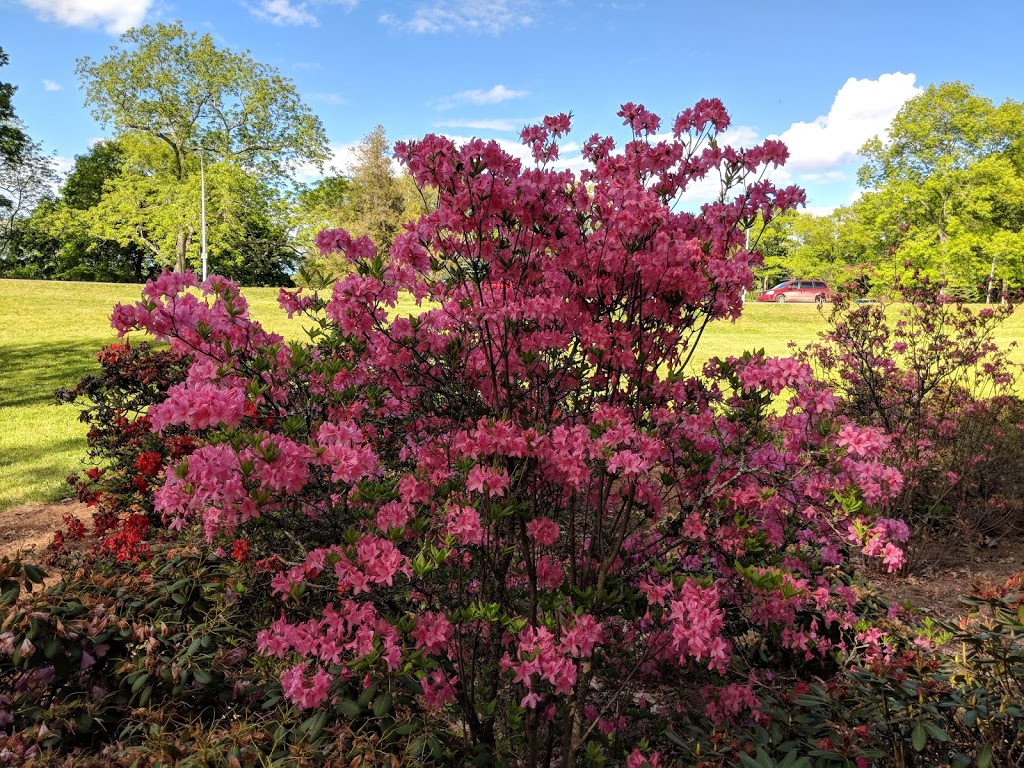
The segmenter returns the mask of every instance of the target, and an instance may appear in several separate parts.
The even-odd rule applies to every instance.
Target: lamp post
[[[202,280],[205,282],[207,278],[207,244],[206,221],[206,205],[205,182],[204,155],[204,147],[200,144],[199,152],[201,179],[201,250],[202,272]]]

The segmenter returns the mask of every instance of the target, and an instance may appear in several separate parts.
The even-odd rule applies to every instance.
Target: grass
[[[141,286],[115,284],[0,280],[0,467],[0,510],[34,502],[58,500],[69,494],[66,476],[83,468],[86,427],[78,421],[75,407],[55,405],[53,394],[57,388],[72,386],[82,377],[98,369],[94,355],[104,345],[117,339],[108,319],[115,303],[136,301],[140,296]],[[291,322],[276,306],[277,289],[247,289],[252,314],[270,329],[286,335],[295,335],[301,332],[297,321]]]
[[[82,377],[96,370],[95,353],[117,337],[108,322],[114,303],[136,301],[140,295],[140,286],[107,284],[0,280],[0,509],[63,498],[70,491],[63,478],[83,468],[85,426],[78,422],[75,407],[54,405],[53,391],[74,384]],[[719,322],[706,329],[694,359],[696,365],[712,356],[724,356],[762,348],[770,355],[787,355],[789,342],[804,344],[814,340],[826,324],[814,305],[782,305],[749,303],[737,323]],[[276,305],[276,288],[245,289],[252,315],[268,328],[292,339],[301,336],[300,320],[289,321]],[[1019,312],[1001,328],[998,341],[1004,345],[1024,336],[1024,312]],[[398,311],[414,311],[412,302],[400,306]],[[1024,349],[1014,353],[1018,361],[1024,360]]]
[[[745,304],[743,314],[734,324],[728,321],[712,323],[705,330],[690,366],[699,369],[703,362],[712,357],[724,357],[763,348],[768,356],[788,356],[790,342],[805,344],[815,340],[819,332],[825,330],[826,325],[822,315],[814,304],[761,304],[752,302]]]

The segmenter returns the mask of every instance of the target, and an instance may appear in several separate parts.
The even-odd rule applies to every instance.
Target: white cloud
[[[914,74],[893,73],[882,75],[876,80],[850,78],[838,91],[828,115],[818,117],[813,121],[795,123],[779,136],[787,145],[792,153],[786,168],[795,173],[833,172],[837,167],[854,160],[861,146],[871,137],[879,135],[885,138],[892,119],[905,102],[922,91],[914,85]],[[821,182],[828,179],[814,179]]]
[[[358,0],[297,0],[260,0],[257,6],[247,6],[250,12],[259,18],[279,26],[308,26],[315,27],[319,26],[319,20],[313,12],[314,7],[329,5],[339,5],[344,6],[346,10],[351,10],[358,4]]]
[[[848,178],[847,174],[844,170],[836,169],[824,170],[816,172],[808,172],[800,173],[800,178],[802,183],[817,184],[830,184],[844,181]]]
[[[257,7],[250,6],[249,10],[257,17],[279,26],[318,26],[319,22],[315,15],[308,11],[306,2],[293,6],[289,0],[262,0]]]
[[[503,84],[499,84],[486,91],[479,89],[473,89],[454,94],[443,99],[437,104],[437,109],[448,109],[461,104],[488,105],[524,97],[528,95],[527,91],[508,89]]]
[[[326,175],[344,174],[350,171],[353,150],[357,147],[359,143],[346,143],[332,142],[329,147],[330,155],[322,171],[311,163],[305,162],[297,164],[292,170],[296,180],[303,183],[309,183],[322,178]]]
[[[349,103],[349,100],[342,94],[334,92],[315,92],[308,95],[309,101],[320,102],[335,105],[344,105]]]
[[[473,130],[504,132],[519,132],[524,126],[538,123],[541,118],[497,118],[495,119],[462,120],[456,119],[436,122],[434,126],[446,128],[465,128]]]
[[[62,90],[62,85],[54,81],[47,79],[43,79],[43,84],[44,90],[48,92],[54,92]]]
[[[858,162],[858,151],[868,139],[877,135],[886,140],[891,120],[907,100],[922,92],[914,83],[914,74],[893,73],[881,75],[877,80],[849,78],[838,91],[828,114],[807,122],[796,122],[778,136],[789,148],[790,156],[783,168],[768,168],[766,174],[777,187],[784,187],[793,184],[806,188],[812,201],[820,197],[839,200],[837,204],[843,204],[843,197],[835,198],[835,192],[852,183],[853,169]],[[680,199],[688,206],[713,199],[718,195],[720,181],[716,173],[708,178],[692,184]],[[750,147],[764,140],[756,129],[748,126],[733,126],[719,137],[719,144]],[[832,211],[832,206],[815,205],[807,208],[817,213]],[[844,204],[852,202],[861,193],[855,192]]]
[[[743,147],[751,147],[761,142],[761,138],[756,128],[744,125],[731,125],[728,129],[718,135],[717,141],[720,146],[731,146],[736,148]],[[658,138],[668,139],[671,138],[670,134]]]
[[[154,0],[20,0],[22,4],[33,10],[44,20],[55,21],[70,26],[92,27],[101,26],[110,34],[119,34],[142,23]]]
[[[836,208],[833,206],[814,206],[810,205],[800,210],[803,212],[818,217],[825,217],[831,215]]]
[[[418,34],[435,34],[441,32],[469,32],[498,35],[509,29],[530,26],[534,21],[526,11],[530,0],[435,0],[432,4],[418,7],[411,17],[402,18],[390,13],[384,13],[379,16],[380,23]]]
[[[75,158],[58,155],[54,155],[52,159],[54,160],[54,167],[62,180],[75,166]]]

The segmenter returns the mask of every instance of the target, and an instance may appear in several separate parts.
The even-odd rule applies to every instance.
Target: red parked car
[[[788,302],[823,303],[830,300],[830,289],[826,282],[815,280],[788,280],[782,282],[770,289],[759,293],[757,297],[757,302],[769,302],[784,303]]]

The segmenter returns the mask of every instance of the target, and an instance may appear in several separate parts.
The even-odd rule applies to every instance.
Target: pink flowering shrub
[[[896,514],[918,529],[947,527],[955,523],[974,532],[989,533],[1012,518],[1020,497],[1021,403],[1014,393],[1019,369],[993,341],[994,330],[1014,311],[1011,304],[975,310],[942,291],[942,286],[914,276],[899,289],[896,303],[855,304],[847,294],[838,294],[829,316],[830,327],[820,342],[797,355],[814,366],[816,378],[839,398],[839,410],[862,428],[854,438],[840,437],[854,454],[873,431],[887,437],[886,461],[902,470],[905,485],[892,503]]]
[[[1003,582],[976,584],[961,601],[966,610],[956,622],[916,617],[895,605],[875,604],[886,615],[864,615],[874,626],[861,632],[862,644],[845,659],[845,666],[827,679],[780,679],[762,689],[759,713],[766,727],[692,727],[678,743],[682,751],[681,765],[730,768],[737,765],[787,765],[872,767],[921,765],[993,768],[1020,764],[1024,758],[1024,651],[1019,640],[1024,629],[1024,595],[1020,573]],[[869,591],[865,602],[874,602]]]
[[[279,663],[283,698],[299,708],[361,712],[350,697],[366,689],[377,717],[388,715],[394,691],[411,688],[438,735],[417,757],[468,754],[525,765],[571,764],[597,747],[629,765],[660,764],[672,750],[664,729],[687,708],[724,723],[757,720],[759,683],[782,658],[795,665],[823,659],[853,641],[858,605],[845,574],[851,550],[898,565],[905,528],[877,514],[901,487],[901,475],[883,462],[889,438],[836,414],[836,397],[816,383],[808,364],[756,355],[710,362],[695,376],[687,368],[706,323],[736,318],[759,256],[744,250],[744,228],[803,201],[799,189],[777,189],[764,175],[787,158],[784,146],[773,140],[749,149],[721,148],[713,138],[729,124],[721,103],[710,99],[680,113],[663,135],[659,117],[631,103],[619,113],[633,134],[621,149],[596,134],[582,145],[589,168],[578,175],[550,166],[571,123],[563,114],[522,132],[537,164],[528,168],[493,142],[474,140],[461,147],[438,135],[395,147],[417,183],[437,190],[439,206],[397,237],[388,254],[340,229],[320,233],[320,250],[346,256],[354,268],[326,294],[281,291],[282,308],[310,318],[310,343],[286,343],[251,320],[237,288],[227,280],[166,273],[146,286],[144,302],[116,308],[113,324],[123,333],[141,328],[193,360],[188,375],[151,414],[155,429],[205,429],[206,443],[171,467],[154,503],[172,527],[199,525],[210,542],[227,548],[240,536],[282,563],[271,583],[283,613],[257,634],[258,649]],[[727,187],[697,214],[676,209],[690,183],[720,173]],[[397,310],[400,295],[414,297],[420,311],[408,315]]]

